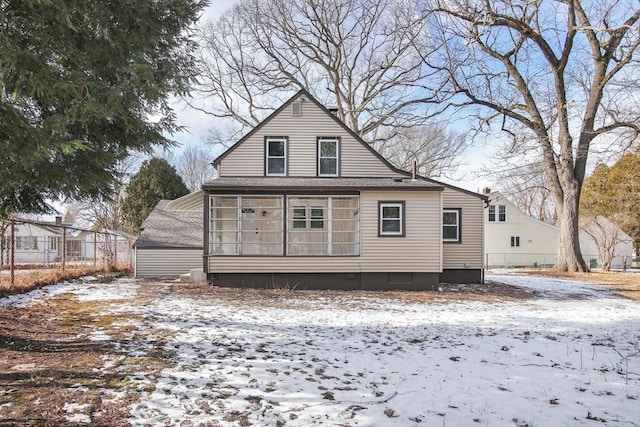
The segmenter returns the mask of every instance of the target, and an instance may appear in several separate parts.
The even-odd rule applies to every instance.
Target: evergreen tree
[[[109,197],[113,185],[115,166],[132,151],[149,151],[156,145],[172,145],[165,135],[179,130],[167,99],[173,94],[186,94],[195,76],[194,43],[191,38],[191,30],[207,0],[112,0],[108,1],[80,0],[0,0],[0,186],[0,216],[15,212],[46,212],[51,210],[46,203],[46,199],[75,199]]]
[[[598,165],[591,176],[585,181],[581,198],[581,215],[586,218],[594,218],[598,215],[605,216],[634,239],[634,246],[636,253],[640,253],[640,152],[626,154],[610,168],[604,164]]]
[[[143,163],[139,172],[133,177],[127,189],[127,193],[122,206],[123,215],[129,229],[133,232],[137,232],[144,220],[161,199],[166,199],[171,200],[189,194],[189,190],[174,168],[166,160],[158,158],[153,158]]]

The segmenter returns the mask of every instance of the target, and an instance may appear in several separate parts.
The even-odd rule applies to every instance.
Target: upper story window
[[[460,242],[461,240],[460,224],[461,210],[459,209],[444,209],[443,212],[443,242]]]
[[[489,205],[488,218],[489,222],[506,222],[506,205]]]
[[[320,137],[318,140],[318,176],[331,176],[333,177],[338,176],[338,166],[339,138],[335,137]]]
[[[404,212],[405,203],[403,202],[379,202],[379,236],[398,236],[402,237],[405,235]]]
[[[296,101],[291,104],[291,110],[292,116],[296,117],[300,117],[302,114],[302,104],[300,101]]]
[[[287,176],[287,137],[265,137],[265,175],[270,176]]]

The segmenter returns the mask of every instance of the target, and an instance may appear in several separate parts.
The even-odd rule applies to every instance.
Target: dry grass
[[[113,269],[108,271],[102,266],[73,266],[67,267],[64,271],[60,268],[54,269],[46,269],[29,271],[28,273],[23,272],[16,274],[13,286],[10,280],[10,276],[3,274],[0,278],[0,297],[16,294],[24,293],[34,289],[64,281],[71,280],[88,275],[103,274],[113,272],[121,274],[130,272],[130,267],[128,264],[116,265]]]
[[[632,299],[640,301],[640,273],[629,271],[630,272],[602,271],[598,270],[587,273],[580,273],[560,272],[553,269],[527,270],[520,270],[521,273],[535,276],[554,277],[579,281],[588,283],[613,286],[617,294]]]
[[[140,394],[155,389],[155,377],[170,364],[171,356],[164,348],[163,331],[146,328],[143,334],[136,326],[144,320],[140,316],[129,314],[125,316],[109,314],[108,308],[115,304],[124,304],[124,300],[98,301],[82,301],[69,293],[35,301],[24,307],[8,306],[0,307],[0,426],[19,425],[47,426],[78,425],[67,418],[70,414],[67,404],[86,405],[79,412],[91,417],[91,425],[108,426],[128,426],[129,407],[140,398]],[[129,346],[145,351],[137,357],[126,357],[122,350]],[[125,302],[143,305],[150,299],[144,295]],[[108,340],[98,341],[91,339],[91,333],[99,332],[109,336]],[[148,334],[155,336],[152,341]]]

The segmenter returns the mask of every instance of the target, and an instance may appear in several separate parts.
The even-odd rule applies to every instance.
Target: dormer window
[[[287,137],[265,137],[265,176],[287,176]]]
[[[339,138],[335,137],[320,137],[318,140],[318,176],[323,177],[334,177],[338,176],[339,164],[338,156],[339,150]]]

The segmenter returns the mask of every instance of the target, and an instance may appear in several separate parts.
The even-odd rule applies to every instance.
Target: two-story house
[[[483,278],[483,224],[484,196],[403,171],[394,167],[306,91],[301,90],[213,162],[218,178],[203,185],[203,196],[186,196],[177,204],[187,204],[190,197],[201,197],[203,218],[202,261],[204,272],[213,284],[230,286],[351,289],[428,289],[442,282],[481,282]],[[137,275],[153,275],[153,269],[136,270]],[[146,248],[137,248],[139,254]]]
[[[500,192],[485,189],[485,194],[490,199],[485,214],[485,268],[516,267],[552,267],[556,262],[558,247],[559,229],[554,225],[528,216]],[[594,236],[602,242],[607,242],[615,254],[612,264],[612,268],[622,268],[623,264],[630,265],[633,248],[631,237],[618,228],[603,216],[580,225],[579,239],[582,255],[592,268],[602,266],[597,244],[594,240]]]

